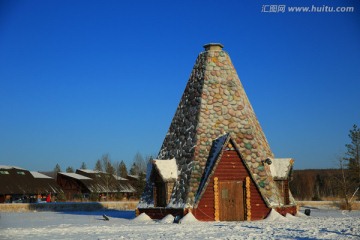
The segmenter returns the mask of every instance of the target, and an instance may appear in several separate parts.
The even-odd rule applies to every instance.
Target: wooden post
[[[218,179],[216,176],[214,179],[214,219],[215,221],[219,221],[220,214],[219,211],[219,194],[218,183]]]
[[[251,221],[251,199],[250,182],[250,177],[246,177],[246,209],[247,221]]]
[[[155,185],[153,188],[153,195],[154,203],[154,207],[157,207],[157,189]]]

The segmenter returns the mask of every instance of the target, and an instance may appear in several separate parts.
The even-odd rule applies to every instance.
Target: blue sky
[[[0,0],[0,164],[15,165],[32,170],[51,171],[58,162],[63,170],[68,166],[79,167],[84,161],[90,169],[102,154],[109,153],[113,161],[123,160],[130,165],[136,153],[140,152],[144,156],[158,153],[187,82],[195,60],[203,45],[210,42],[221,42],[231,58],[276,157],[294,157],[296,169],[336,167],[336,158],[345,151],[344,146],[349,140],[347,135],[353,124],[360,124],[360,2],[356,0],[339,1],[335,0],[297,1],[260,0],[228,1],[103,1],[8,1]],[[292,6],[352,6],[355,10],[351,13],[261,13],[263,5],[280,5]]]

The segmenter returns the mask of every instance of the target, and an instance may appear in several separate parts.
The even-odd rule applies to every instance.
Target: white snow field
[[[180,224],[171,223],[171,215],[168,215],[164,221],[155,221],[150,219],[145,214],[135,218],[134,211],[123,211],[111,210],[87,212],[48,212],[0,213],[0,239],[116,239],[238,239],[360,239],[360,211],[345,211],[329,209],[311,209],[311,215],[307,216],[301,213],[305,210],[302,208],[298,217],[291,216],[283,217],[273,211],[266,220],[250,222],[199,222],[191,216],[187,216]],[[109,217],[109,221],[104,221],[103,214]]]

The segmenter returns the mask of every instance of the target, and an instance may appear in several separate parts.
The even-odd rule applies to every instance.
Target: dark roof
[[[82,184],[86,188],[87,188],[89,192],[99,193],[110,192],[116,193],[117,192],[130,193],[135,191],[134,187],[126,179],[120,178],[119,181],[116,176],[104,172],[96,171],[85,169],[77,169],[75,173],[58,173],[61,175],[74,179]]]
[[[29,171],[21,168],[13,167],[9,167],[1,166],[0,171],[0,194],[22,194],[57,193],[62,192],[61,188],[58,186],[53,178],[43,176],[39,173],[35,172],[33,174]]]

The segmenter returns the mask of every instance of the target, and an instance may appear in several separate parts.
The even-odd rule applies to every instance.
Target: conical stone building
[[[219,166],[225,165],[224,169],[231,165],[234,169],[239,164],[239,172],[243,170],[245,175],[236,177],[237,171],[231,179],[243,181],[248,177],[255,188],[254,194],[258,193],[268,213],[271,208],[284,209],[284,205],[294,207],[295,203],[289,191],[284,194],[284,183],[288,178],[291,172],[293,159],[283,160],[275,159],[257,118],[229,56],[221,44],[207,44],[197,58],[187,85],[160,150],[158,157],[148,168],[147,179],[147,184],[138,207],[139,211],[147,213],[155,218],[162,217],[157,214],[157,209],[161,208],[182,215],[174,210],[195,211],[199,204],[205,186],[209,187],[208,182],[213,182],[215,174],[223,172]],[[221,160],[225,150],[230,150],[223,144],[229,144],[236,153],[238,160],[233,159],[226,165],[218,163],[225,160]],[[286,176],[282,176],[282,183],[275,182],[277,175],[271,172],[270,163],[277,162]],[[250,197],[249,196],[248,208],[244,202],[245,216],[250,206]],[[216,141],[222,142],[222,146],[215,146]],[[284,201],[284,195],[288,197]]]

